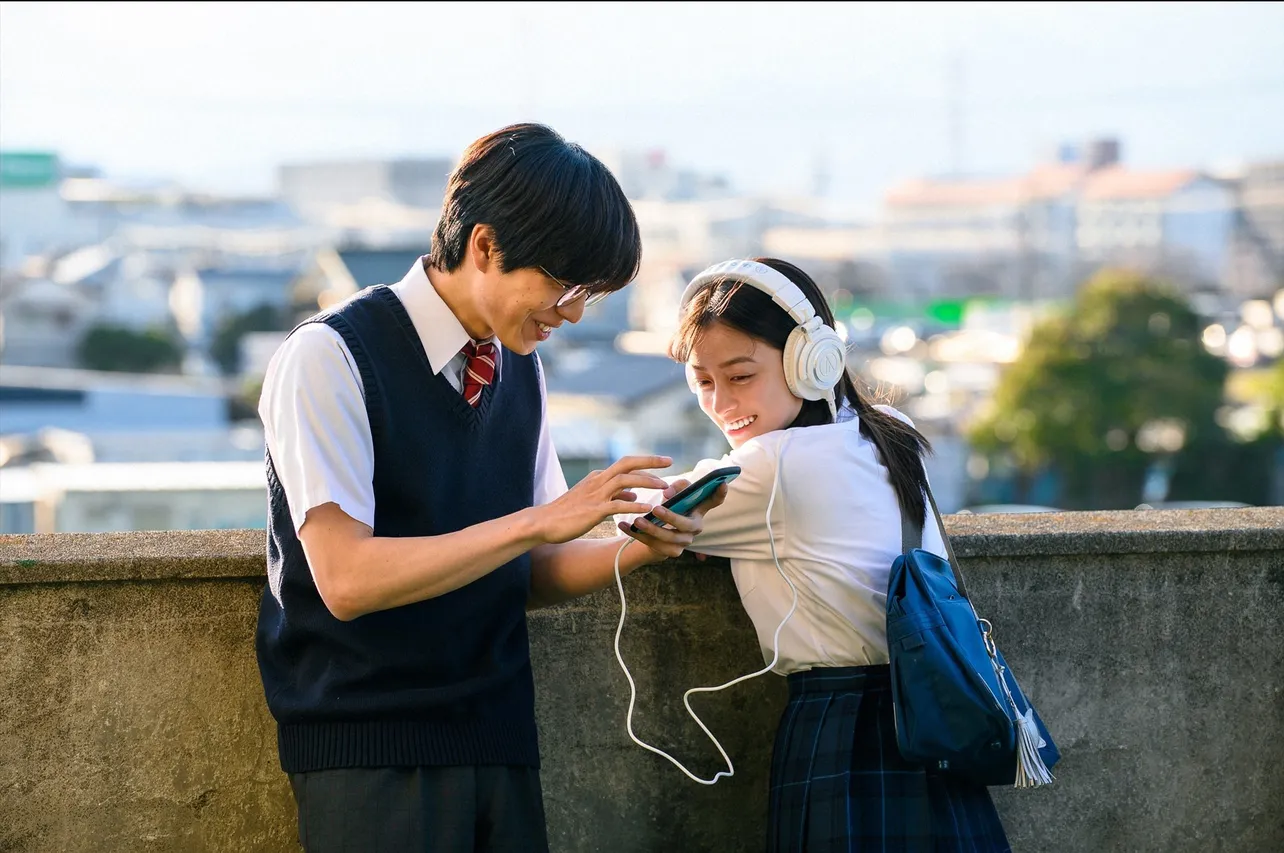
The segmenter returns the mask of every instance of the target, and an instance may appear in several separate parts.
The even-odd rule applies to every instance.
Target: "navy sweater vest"
[[[255,645],[268,706],[277,722],[280,762],[287,773],[346,767],[497,764],[539,766],[525,606],[529,590],[530,558],[526,554],[466,586],[439,597],[341,622],[328,611],[317,592],[269,453],[268,583],[261,602]],[[375,537],[432,536],[451,532],[531,506],[542,405],[535,357],[503,350],[498,381],[485,389],[479,407],[474,410],[443,376],[433,374],[420,340],[398,296],[379,285],[308,321],[327,323],[344,338],[361,376],[374,449]]]

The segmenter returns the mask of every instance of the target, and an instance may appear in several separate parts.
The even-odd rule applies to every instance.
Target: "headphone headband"
[[[838,416],[835,390],[845,371],[846,347],[837,332],[824,322],[800,288],[786,276],[770,266],[751,260],[735,259],[710,266],[695,276],[685,289],[680,301],[680,312],[685,313],[686,308],[697,292],[711,282],[729,280],[745,283],[769,295],[776,304],[787,312],[796,325],[786,341],[783,354],[785,380],[792,394],[804,400],[825,400],[835,421]]]
[[[680,301],[680,311],[685,311],[687,305],[697,292],[711,281],[730,280],[746,283],[771,296],[774,302],[789,314],[797,325],[804,326],[816,315],[814,308],[799,287],[784,275],[770,266],[750,260],[729,260],[710,266],[696,275],[687,286]]]

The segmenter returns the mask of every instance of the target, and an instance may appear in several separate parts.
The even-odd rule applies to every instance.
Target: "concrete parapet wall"
[[[1016,851],[1262,851],[1284,849],[1284,623],[1284,508],[950,517],[947,521],[978,611],[995,623],[999,645],[1063,749],[1056,785],[1032,791],[994,790]],[[276,760],[274,727],[266,710],[253,653],[253,627],[265,576],[262,530],[0,537],[0,851],[296,851],[293,802]],[[629,742],[624,726],[629,689],[612,650],[620,603],[615,589],[530,615],[546,802],[554,851],[750,851],[762,848],[771,739],[785,696],[783,679],[769,675],[692,702],[736,764],[734,778],[698,786],[665,760]],[[722,760],[681,706],[684,689],[719,683],[762,667],[752,632],[723,563],[682,560],[642,571],[625,580],[630,612],[621,647],[639,688],[634,728],[644,740],[668,750],[705,778],[722,767]]]

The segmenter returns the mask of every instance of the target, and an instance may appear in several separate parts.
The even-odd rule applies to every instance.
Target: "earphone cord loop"
[[[787,431],[781,446],[771,493],[766,510],[766,522],[772,556],[778,571],[792,592],[792,605],[774,632],[772,660],[763,669],[741,676],[717,687],[697,687],[687,690],[683,696],[683,703],[689,714],[714,745],[727,765],[727,771],[719,771],[710,779],[699,778],[669,754],[640,740],[634,732],[632,723],[636,697],[636,686],[620,652],[620,640],[625,622],[627,608],[620,570],[620,560],[625,550],[633,540],[628,538],[618,550],[614,562],[614,573],[621,604],[621,612],[614,639],[614,647],[617,660],[629,683],[630,693],[626,722],[627,732],[632,741],[645,749],[667,759],[696,783],[713,786],[720,778],[734,776],[734,768],[730,758],[716,738],[690,706],[690,694],[716,692],[769,672],[775,667],[779,659],[779,637],[782,629],[795,612],[798,602],[797,590],[780,565],[771,528],[771,515],[778,489],[785,448],[791,437]]]

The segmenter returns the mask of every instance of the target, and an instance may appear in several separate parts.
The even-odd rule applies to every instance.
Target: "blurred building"
[[[1251,164],[1230,180],[1237,195],[1235,230],[1228,281],[1233,292],[1243,298],[1266,298],[1284,285],[1284,160]]]
[[[64,252],[103,238],[102,226],[95,217],[77,209],[62,196],[61,188],[69,170],[54,151],[0,151],[0,270],[8,271],[18,268],[28,256],[52,252]]]
[[[819,227],[777,227],[765,232],[763,243],[769,254],[797,260],[829,291],[839,290],[863,303],[895,301],[920,305],[936,300],[982,296],[1018,300],[1059,298],[1072,290],[1075,282],[1077,192],[1096,166],[1075,162],[1042,164],[1024,175],[983,178],[918,178],[892,187],[885,195],[881,214],[873,222]]]
[[[678,299],[689,278],[708,265],[730,258],[762,255],[766,237],[773,229],[792,228],[803,230],[824,228],[828,221],[815,200],[737,197],[717,200],[675,202],[658,200],[634,201],[633,206],[639,223],[644,249],[640,271],[626,292],[629,305],[628,321],[632,329],[664,335],[676,327]]]
[[[639,149],[611,148],[594,151],[594,155],[612,172],[627,197],[632,201],[649,200],[674,202],[712,200],[729,197],[734,194],[726,176],[705,174],[695,170],[674,167],[663,149]]]
[[[1082,146],[1063,145],[1054,161],[1042,163],[1024,174],[986,178],[925,178],[904,182],[887,191],[880,218],[863,226],[775,227],[765,232],[762,242],[770,253],[797,259],[817,276],[869,302],[880,294],[920,305],[934,300],[985,297],[1022,301],[1063,300],[1099,267],[1115,265],[1133,267],[1162,276],[1192,292],[1269,293],[1274,289],[1266,284],[1277,267],[1284,210],[1278,169],[1266,165],[1250,168],[1241,180],[1229,180],[1192,169],[1143,172],[1121,164],[1117,140],[1099,139]],[[1247,254],[1257,267],[1254,279],[1237,270]]]
[[[7,365],[32,365],[69,368],[76,364],[76,344],[99,312],[98,298],[82,288],[57,281],[46,275],[0,272],[0,363]]]
[[[283,248],[254,252],[213,251],[157,241],[144,249],[119,233],[109,241],[85,246],[57,257],[31,256],[20,270],[0,274],[0,356],[6,364],[53,367],[77,367],[77,349],[83,335],[97,325],[137,332],[158,331],[175,340],[185,352],[184,371],[200,375],[217,371],[210,352],[220,329],[255,313],[270,312],[282,329],[291,327],[294,321],[347,297],[357,289],[348,270],[332,249]]]
[[[426,232],[409,244],[384,246],[371,246],[355,243],[340,245],[337,250],[337,256],[356,288],[361,289],[379,284],[397,284],[421,257],[429,251],[431,234]]]
[[[265,528],[267,496],[265,468],[261,462],[38,464],[17,468],[6,468],[0,478],[0,533],[48,533],[257,528]]]
[[[720,457],[728,448],[724,438],[701,411],[686,382],[684,367],[663,356],[624,353],[610,347],[568,348],[542,355],[548,390],[548,415],[550,432],[568,483],[573,484],[594,469],[603,467],[627,454],[662,454],[675,459],[670,474],[685,470],[704,457]]]
[[[1092,174],[1082,186],[1076,211],[1077,272],[1081,278],[1100,266],[1119,265],[1144,269],[1161,275],[1189,290],[1220,290],[1231,250],[1236,205],[1233,189],[1194,170],[1140,172],[1115,166]]]
[[[384,239],[396,241],[417,233],[425,244],[440,210],[447,180],[456,163],[446,158],[361,159],[281,165],[278,170],[279,195],[290,208],[307,221],[324,225],[339,240],[359,238],[367,242],[379,242]]]
[[[1020,177],[989,179],[912,181],[889,190],[884,202],[882,261],[897,292],[919,301],[949,297],[985,295],[1016,299],[1034,299],[1061,296],[1071,288],[1075,230],[1075,190],[1089,174],[1089,167],[1078,163],[1045,164]]]
[[[192,270],[185,280],[197,298],[191,323],[197,333],[191,337],[205,344],[221,324],[232,317],[265,307],[274,310],[283,318],[289,314],[296,300],[316,311],[318,293],[300,294],[296,286],[302,273],[297,261],[286,266],[247,262],[202,267]]]
[[[0,367],[0,437],[11,447],[29,446],[49,429],[83,436],[91,453],[87,461],[107,462],[162,461],[218,461],[262,459],[262,430],[232,423],[228,402],[232,389],[221,380],[186,377],[6,366]],[[1,479],[10,475],[8,453],[0,453]]]
[[[70,167],[53,151],[4,151],[0,153],[0,270],[17,270],[31,257],[57,257],[89,245],[104,243],[121,237],[119,248],[159,250],[257,252],[316,246],[328,237],[321,229],[307,226],[284,202],[276,198],[229,196],[190,192],[170,184],[131,186],[104,179],[94,169]]]

